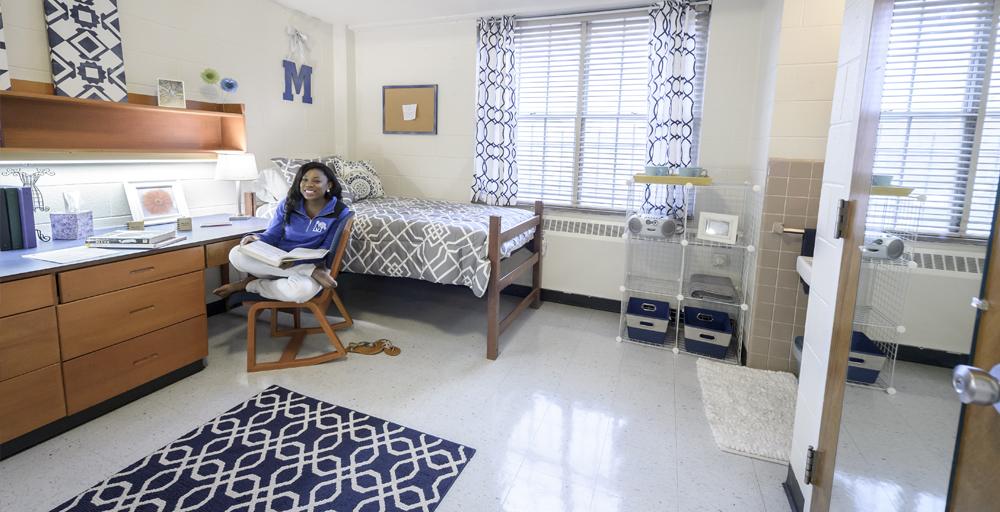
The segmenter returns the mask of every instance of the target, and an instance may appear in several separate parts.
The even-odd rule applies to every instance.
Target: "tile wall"
[[[748,349],[748,365],[757,368],[786,371],[794,369],[795,364],[791,349],[793,337],[803,335],[805,325],[807,297],[803,292],[796,269],[796,259],[801,254],[802,237],[798,235],[784,235],[771,232],[774,223],[782,223],[787,228],[816,228],[819,200],[822,183],[823,165],[821,161],[779,159],[769,159],[761,226],[760,253],[757,259],[757,276],[752,327]]]

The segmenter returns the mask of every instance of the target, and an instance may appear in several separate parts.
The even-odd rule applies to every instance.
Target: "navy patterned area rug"
[[[349,409],[329,404],[274,385],[268,389],[54,509],[60,511],[315,511],[434,511],[476,450]]]

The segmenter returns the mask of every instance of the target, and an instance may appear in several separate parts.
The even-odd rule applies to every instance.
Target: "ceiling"
[[[333,24],[363,25],[391,24],[440,18],[506,14],[538,15],[586,11],[590,10],[629,7],[649,4],[653,1],[619,0],[365,0],[275,0],[279,3]]]

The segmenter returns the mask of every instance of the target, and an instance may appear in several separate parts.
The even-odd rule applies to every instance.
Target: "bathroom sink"
[[[807,256],[797,256],[796,267],[798,273],[802,279],[807,285],[811,286],[811,281],[813,261],[813,257]]]

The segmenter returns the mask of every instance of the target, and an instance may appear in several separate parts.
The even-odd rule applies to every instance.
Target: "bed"
[[[355,223],[342,270],[355,273],[418,279],[436,283],[467,286],[477,298],[487,296],[487,359],[495,360],[499,353],[499,337],[526,307],[539,307],[541,303],[542,227],[542,202],[536,202],[533,210],[413,198],[383,197],[354,202],[351,207],[355,214]],[[532,289],[506,317],[501,318],[499,312],[500,292],[530,270],[532,275]],[[524,249],[532,255],[509,272],[502,272],[501,262],[517,251]],[[273,215],[273,203],[269,209],[267,204],[257,209],[258,216]]]

